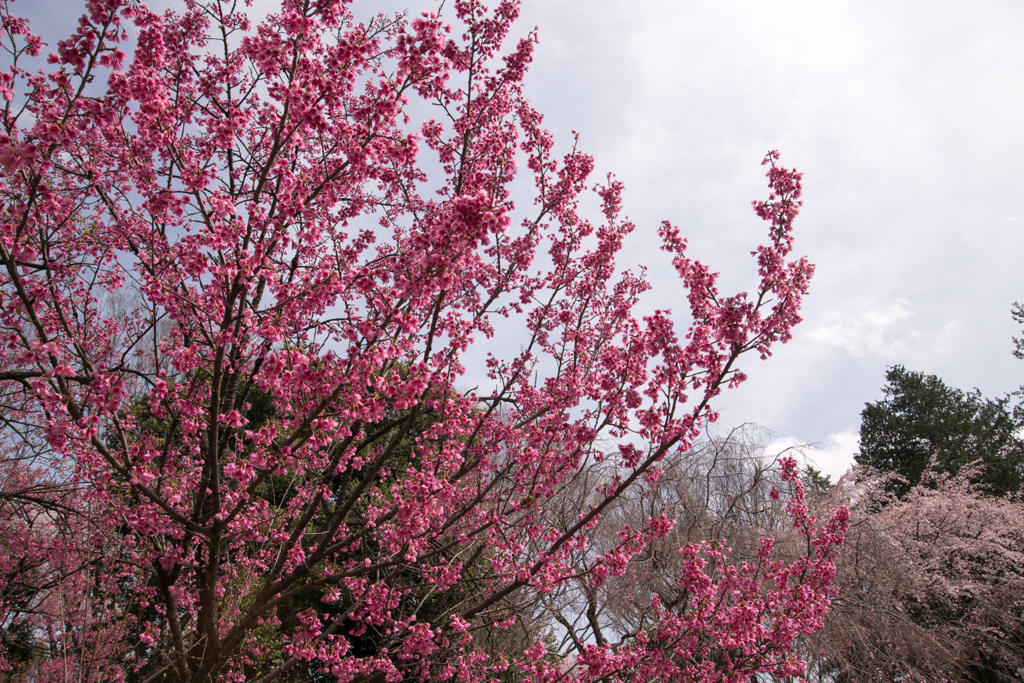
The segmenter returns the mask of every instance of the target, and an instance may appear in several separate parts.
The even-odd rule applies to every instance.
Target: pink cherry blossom
[[[754,208],[770,225],[768,242],[754,251],[759,283],[752,293],[720,293],[713,270],[691,257],[678,229],[666,222],[659,233],[678,274],[685,310],[635,314],[648,283],[643,272],[623,271],[615,259],[636,226],[622,215],[624,187],[612,176],[594,186],[593,159],[575,146],[558,147],[522,91],[536,36],[509,41],[520,3],[457,0],[449,17],[380,14],[361,23],[342,0],[288,0],[255,27],[235,2],[188,0],[162,14],[128,0],[89,0],[73,36],[53,42],[45,72],[29,72],[24,62],[43,45],[6,0],[0,2],[10,66],[0,83],[5,103],[0,156],[0,323],[5,469],[20,497],[2,532],[6,547],[21,549],[4,568],[4,624],[22,623],[50,647],[29,664],[0,660],[24,680],[85,680],[270,681],[308,669],[340,680],[486,680],[510,668],[536,680],[739,680],[759,672],[799,675],[793,642],[819,627],[831,594],[832,552],[844,535],[844,512],[820,526],[809,514],[792,463],[784,463],[792,524],[806,542],[806,553],[789,564],[773,558],[771,545],[738,567],[720,542],[688,547],[680,581],[693,596],[680,610],[656,605],[657,619],[622,643],[589,643],[575,654],[549,651],[522,600],[548,596],[574,577],[581,555],[594,584],[617,575],[674,521],[653,515],[599,554],[587,549],[598,519],[626,490],[656,486],[667,462],[681,459],[715,414],[716,396],[743,381],[748,360],[789,339],[814,267],[793,255],[792,224],[801,203],[800,175],[767,156],[770,196]],[[579,474],[600,461],[609,467],[564,526],[551,521],[571,501]],[[35,452],[46,467],[25,467],[18,453]],[[591,192],[602,207],[592,216],[580,207]],[[28,495],[38,479],[46,484],[42,501]],[[16,604],[10,576],[22,581]]]

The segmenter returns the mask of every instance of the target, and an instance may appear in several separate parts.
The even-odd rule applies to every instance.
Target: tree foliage
[[[1024,326],[1024,304],[1017,302],[1012,305],[1011,313],[1012,317],[1017,324]],[[1016,358],[1024,360],[1024,337],[1020,338],[1013,337],[1014,347],[1013,353]]]
[[[559,155],[540,115],[522,95],[535,36],[506,42],[519,5],[458,0],[453,25],[436,15],[380,15],[360,23],[342,0],[289,0],[255,28],[233,1],[188,0],[160,15],[130,0],[89,0],[75,34],[54,44],[46,69],[29,68],[44,47],[6,0],[1,4],[2,36],[10,60],[0,77],[0,377],[4,439],[44,449],[82,502],[67,533],[39,561],[30,560],[50,583],[32,590],[45,597],[53,576],[74,576],[79,609],[57,604],[26,627],[32,639],[53,625],[54,609],[75,622],[57,640],[84,633],[90,644],[42,649],[27,663],[8,646],[0,662],[23,680],[744,680],[759,672],[796,675],[795,639],[818,628],[827,605],[846,512],[818,525],[807,510],[793,461],[782,462],[782,479],[793,487],[785,511],[804,541],[804,553],[785,562],[775,558],[769,538],[746,561],[734,565],[721,544],[688,545],[677,570],[688,600],[656,605],[645,627],[580,651],[560,652],[521,607],[581,576],[596,588],[673,527],[666,513],[623,528],[609,542],[591,545],[596,524],[615,502],[637,487],[654,487],[669,464],[688,457],[722,390],[744,381],[740,363],[789,339],[813,267],[791,256],[801,174],[765,159],[770,191],[754,212],[769,224],[769,240],[755,250],[756,291],[728,296],[716,287],[716,274],[688,255],[680,230],[666,222],[658,231],[688,306],[684,332],[667,310],[634,315],[640,296],[650,287],[642,272],[619,271],[614,259],[634,226],[621,215],[621,183],[589,180],[594,161],[574,146]],[[595,462],[608,464],[573,517],[555,513]],[[35,533],[21,524],[3,526],[8,549]],[[513,201],[513,181],[534,189],[531,201]],[[59,524],[35,531],[50,539]]]
[[[940,472],[955,473],[966,464],[979,459],[985,464],[984,481],[996,495],[1019,490],[1024,469],[1024,442],[1019,435],[1021,423],[1010,406],[1010,397],[995,399],[984,398],[978,390],[967,392],[948,386],[937,376],[910,371],[901,366],[894,366],[887,371],[883,400],[867,404],[863,412],[860,434],[860,453],[855,458],[859,464],[880,470],[899,474],[906,481],[890,483],[897,492],[905,492],[921,481],[930,462]]]

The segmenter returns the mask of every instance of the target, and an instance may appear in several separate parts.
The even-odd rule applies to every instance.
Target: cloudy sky
[[[648,264],[656,287],[648,306],[686,311],[684,295],[654,236],[661,219],[671,219],[691,240],[691,252],[722,273],[722,291],[750,288],[756,271],[749,253],[766,234],[749,203],[766,193],[760,161],[768,149],[780,149],[783,163],[805,172],[805,208],[797,226],[797,249],[818,266],[795,339],[766,363],[748,362],[749,383],[720,400],[724,426],[753,421],[774,430],[781,443],[818,443],[817,462],[835,477],[852,461],[863,403],[879,398],[885,367],[895,364],[938,375],[952,385],[1000,396],[1024,383],[1024,363],[1012,358],[1010,303],[1024,298],[1024,4],[1017,0],[903,0],[524,0],[518,34],[538,26],[540,41],[527,92],[563,144],[578,130],[582,148],[596,156],[599,177],[612,170],[626,183],[625,210],[639,227],[623,261]],[[42,32],[79,14],[75,0],[35,0],[20,5]],[[372,0],[374,11],[437,7],[426,0]]]
[[[1000,396],[1024,383],[1024,363],[1012,358],[1011,302],[1024,299],[1024,7],[1018,0],[977,2],[765,0],[525,0],[521,28],[539,26],[540,44],[527,89],[552,131],[563,138],[578,130],[582,147],[596,155],[600,174],[612,170],[626,183],[625,209],[642,232],[628,258],[652,265],[658,306],[684,310],[683,294],[651,239],[660,220],[670,218],[690,237],[693,252],[722,273],[724,288],[748,288],[754,271],[748,251],[762,240],[763,229],[748,204],[765,193],[760,160],[768,149],[780,149],[783,162],[804,171],[805,206],[796,229],[797,248],[818,266],[795,339],[766,362],[748,365],[749,383],[723,398],[723,424],[753,421],[772,429],[785,442],[818,442],[817,461],[833,476],[842,472],[855,451],[862,405],[879,397],[886,367],[893,364],[938,375],[952,385]]]

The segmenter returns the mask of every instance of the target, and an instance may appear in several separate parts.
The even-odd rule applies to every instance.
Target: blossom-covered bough
[[[745,680],[755,673],[799,674],[792,640],[819,627],[831,591],[832,553],[846,526],[843,512],[820,527],[809,517],[792,461],[784,465],[793,522],[806,539],[806,553],[793,564],[773,560],[768,539],[752,561],[734,566],[721,546],[688,546],[681,581],[691,596],[619,643],[591,643],[573,657],[546,649],[543,623],[515,610],[517,595],[545,593],[583,572],[595,584],[622,571],[649,540],[671,530],[672,519],[655,515],[605,553],[588,553],[588,534],[609,504],[637,483],[655,486],[665,458],[681,458],[714,414],[712,401],[724,387],[742,382],[738,359],[789,339],[813,266],[790,258],[792,222],[800,205],[800,175],[766,156],[771,197],[754,208],[770,225],[769,241],[754,252],[760,281],[752,296],[719,294],[714,273],[686,254],[686,242],[669,223],[659,231],[689,303],[689,328],[682,334],[667,310],[637,319],[632,312],[648,284],[642,273],[618,272],[614,258],[634,226],[620,215],[622,185],[612,178],[594,188],[602,210],[588,219],[578,206],[591,189],[592,158],[573,148],[561,156],[521,90],[535,37],[503,48],[519,3],[454,2],[454,29],[437,16],[378,16],[361,24],[340,0],[289,0],[255,29],[232,1],[188,1],[161,15],[128,0],[90,0],[74,35],[46,47],[6,0],[1,13],[8,60],[0,79],[4,107],[0,149],[0,318],[4,438],[38,445],[71,470],[92,530],[107,529],[111,551],[92,556],[112,583],[81,584],[79,616],[26,660],[0,663],[35,680],[239,681],[314,680]],[[545,522],[576,475],[600,460],[615,466],[570,526]],[[462,389],[472,350],[490,349],[477,390]],[[510,196],[512,180],[523,172],[533,179],[534,203]],[[99,629],[115,634],[88,651],[67,644]],[[30,635],[57,617],[42,610],[22,617]],[[496,339],[496,324],[520,336]],[[429,109],[438,119],[412,120]]]

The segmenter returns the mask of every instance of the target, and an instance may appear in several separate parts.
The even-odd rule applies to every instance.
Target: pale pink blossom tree
[[[162,15],[130,0],[90,0],[74,35],[53,44],[45,70],[28,68],[45,45],[3,0],[0,12],[9,61],[0,78],[4,107],[0,151],[0,326],[6,435],[42,443],[73,472],[96,524],[117,535],[119,600],[112,593],[99,620],[131,630],[106,652],[133,681],[261,681],[308,676],[340,680],[486,680],[497,674],[537,680],[739,681],[759,672],[799,675],[793,640],[819,627],[831,593],[832,553],[846,526],[843,512],[820,526],[810,517],[791,460],[781,475],[795,487],[787,511],[807,544],[793,564],[774,560],[770,538],[748,562],[733,564],[721,544],[687,546],[679,580],[692,599],[674,607],[655,605],[653,624],[619,645],[592,643],[574,656],[549,651],[541,640],[525,650],[479,647],[483,635],[516,625],[506,607],[517,594],[551,592],[578,571],[572,560],[605,510],[638,482],[654,487],[666,459],[681,458],[715,413],[711,403],[724,388],[743,382],[739,359],[789,339],[813,266],[792,257],[792,224],[800,205],[800,175],[765,157],[771,195],[753,208],[769,225],[769,240],[754,251],[759,285],[750,295],[720,293],[712,270],[690,258],[678,229],[666,222],[658,232],[677,272],[689,312],[633,314],[647,279],[616,267],[615,257],[634,226],[621,216],[621,184],[613,178],[592,184],[593,159],[572,147],[561,155],[522,92],[535,36],[505,45],[519,4],[457,0],[453,27],[437,16],[378,16],[360,24],[343,0],[289,0],[255,28],[232,1],[189,1]],[[594,584],[620,573],[651,539],[670,533],[672,520],[660,517],[621,531],[619,544],[589,559]],[[616,470],[566,528],[545,521],[576,473],[596,461],[613,461]],[[521,173],[533,184],[533,203],[511,197],[512,182]],[[490,350],[479,370],[465,367],[479,348]]]
[[[1019,680],[1024,673],[1024,504],[1018,496],[993,496],[984,484],[982,466],[978,463],[962,468],[956,475],[932,473],[900,498],[886,491],[889,475],[857,469],[841,481],[826,506],[844,499],[852,502],[850,531],[840,560],[837,584],[841,591],[823,630],[810,639],[816,666],[824,680],[858,683],[881,681],[928,682],[997,682]]]

